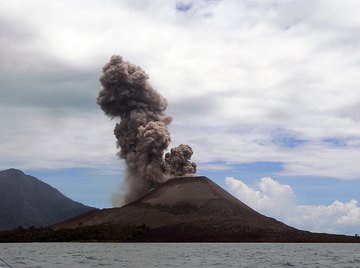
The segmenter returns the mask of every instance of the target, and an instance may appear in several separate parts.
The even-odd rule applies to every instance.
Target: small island
[[[285,224],[273,218],[267,217],[255,211],[234,197],[208,178],[201,177],[180,177],[171,179],[157,187],[136,201],[122,207],[90,211],[60,223],[44,228],[20,228],[10,231],[0,232],[0,242],[7,242],[133,242],[315,242],[338,243],[360,243],[359,236],[351,236],[309,232],[296,229]]]

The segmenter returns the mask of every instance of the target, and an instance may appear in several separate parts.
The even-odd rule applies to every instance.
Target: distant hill
[[[74,228],[80,230],[85,227],[109,226],[114,225],[146,226],[146,233],[136,237],[135,241],[152,241],[156,242],[167,241],[189,241],[204,242],[208,241],[241,242],[360,242],[360,238],[339,235],[317,234],[298,230],[274,219],[260,214],[237,199],[206,177],[183,177],[172,179],[159,186],[138,200],[132,203],[119,208],[106,209],[89,212],[53,226],[56,231],[65,228]]]
[[[16,169],[9,169],[0,172],[0,230],[8,230],[16,228],[20,226],[25,227],[35,226],[35,227],[52,225],[57,222],[63,221],[80,214],[95,209],[72,200],[63,195],[56,189],[41,181],[34,177],[25,174],[21,171]]]

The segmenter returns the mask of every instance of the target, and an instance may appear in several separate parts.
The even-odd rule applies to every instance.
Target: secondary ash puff
[[[114,55],[103,68],[100,80],[102,87],[97,98],[97,102],[106,115],[112,118],[120,118],[120,122],[116,124],[114,131],[117,141],[117,147],[121,149],[118,154],[120,158],[124,159],[127,166],[125,181],[127,191],[124,196],[115,194],[113,200],[113,206],[131,202],[137,199],[157,185],[174,176],[193,175],[196,171],[196,165],[190,161],[192,150],[189,145],[181,145],[173,149],[167,155],[165,161],[163,157],[164,151],[168,148],[170,141],[170,134],[167,126],[171,123],[172,118],[164,112],[167,107],[167,102],[148,81],[149,77],[140,67],[123,60],[122,56]]]
[[[177,147],[171,149],[171,151],[165,154],[165,162],[166,174],[172,176],[170,177],[175,177],[187,175],[191,175],[196,173],[196,165],[195,163],[190,161],[193,152],[192,148],[188,145],[187,145],[182,144]]]

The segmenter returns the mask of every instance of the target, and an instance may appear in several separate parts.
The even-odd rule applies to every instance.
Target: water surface
[[[306,267],[360,267],[360,244],[283,243],[12,243],[0,244],[0,257],[13,267],[134,267]]]

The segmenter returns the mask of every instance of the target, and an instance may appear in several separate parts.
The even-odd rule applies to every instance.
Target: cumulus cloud
[[[243,182],[239,180],[235,179],[231,177],[227,177],[225,180],[226,185],[230,188],[231,193],[232,193],[242,201],[256,210],[267,214],[277,218],[281,216],[284,211],[288,211],[294,204],[294,197],[293,192],[290,186],[281,184],[269,177],[265,177],[260,180],[258,187],[259,189],[257,190],[250,187]]]
[[[336,200],[331,204],[327,205],[305,205],[297,204],[295,195],[289,185],[282,184],[269,177],[263,177],[255,187],[250,187],[240,180],[230,177],[226,177],[225,183],[231,193],[243,202],[259,212],[267,216],[273,217],[287,224],[300,229],[317,232],[346,233],[352,235],[358,232],[358,227],[360,223],[360,208],[357,201],[353,199],[347,202],[343,202]]]

